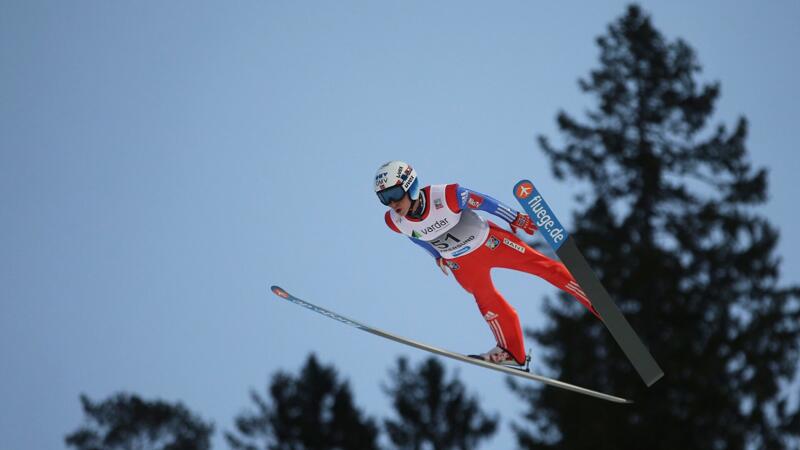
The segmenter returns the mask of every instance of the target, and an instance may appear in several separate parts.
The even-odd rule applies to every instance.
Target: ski
[[[532,373],[519,369],[503,366],[472,358],[465,355],[438,348],[371,327],[300,299],[290,294],[279,286],[271,286],[272,292],[281,298],[330,318],[372,334],[387,339],[435,354],[496,371],[502,372],[510,375],[540,382],[555,387],[616,403],[627,404],[634,403],[631,400],[595,391]]]
[[[514,186],[514,196],[537,226],[541,234],[573,276],[589,299],[601,317],[606,327],[648,387],[663,377],[664,373],[593,272],[572,238],[558,220],[553,212],[530,180],[521,180]]]

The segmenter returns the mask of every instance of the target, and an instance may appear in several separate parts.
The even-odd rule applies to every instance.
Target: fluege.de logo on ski
[[[530,218],[535,218],[535,222],[538,228],[543,231],[545,235],[549,236],[552,240],[552,243],[558,246],[566,238],[566,233],[564,229],[547,206],[540,195],[538,193],[527,202],[533,213]]]
[[[542,197],[530,181],[524,180],[517,183],[514,190],[515,195],[538,228],[541,234],[552,248],[557,251],[569,235],[566,231]]]

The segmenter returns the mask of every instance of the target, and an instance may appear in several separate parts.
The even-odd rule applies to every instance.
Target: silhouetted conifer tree
[[[80,450],[127,450],[131,449],[146,450],[202,450],[210,448],[210,438],[214,427],[209,423],[205,423],[179,403],[169,404],[162,401],[146,401],[133,394],[117,394],[102,402],[94,403],[85,394],[80,397],[87,423],[65,438],[67,446]]]
[[[433,358],[426,359],[415,371],[410,368],[406,359],[400,357],[395,370],[391,372],[390,383],[384,389],[392,399],[396,418],[384,420],[385,428],[391,441],[397,449],[408,450],[435,449],[440,450],[458,449],[462,450],[475,449],[481,441],[489,438],[496,432],[498,417],[490,417],[481,410],[477,398],[468,395],[463,384],[455,377],[445,381],[445,371],[443,366]]]
[[[798,370],[798,342],[800,338],[800,288],[779,285],[779,259],[774,253],[779,233],[756,208],[767,199],[767,171],[751,166],[746,154],[747,121],[741,117],[730,131],[725,125],[706,127],[719,93],[719,83],[702,84],[696,77],[701,70],[693,50],[682,40],[668,41],[637,6],[631,6],[598,40],[601,64],[579,86],[598,101],[583,123],[561,112],[556,120],[566,142],[559,148],[540,136],[540,144],[551,161],[556,178],[586,182],[572,234],[604,284],[665,371],[665,378],[647,390],[602,324],[573,302],[547,303],[550,325],[532,335],[548,349],[544,360],[564,380],[637,399],[633,406],[615,405],[553,389],[516,385],[515,390],[528,399],[527,424],[514,425],[522,449],[794,449],[800,433],[797,411],[788,411],[782,385]]]
[[[315,356],[311,354],[297,377],[284,373],[273,375],[268,391],[270,401],[261,397],[258,393],[252,392],[251,397],[257,408],[256,412],[241,413],[236,419],[236,433],[225,433],[231,448],[245,450],[267,449],[280,450],[377,449],[378,429],[373,420],[365,417],[354,404],[351,392],[347,382],[340,382],[334,368],[320,365]]]

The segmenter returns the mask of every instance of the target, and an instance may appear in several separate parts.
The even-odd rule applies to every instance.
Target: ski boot
[[[530,352],[526,357],[523,363],[518,362],[508,351],[498,346],[496,346],[485,353],[479,354],[467,355],[468,357],[512,368],[526,372],[529,372],[529,364],[531,359]]]

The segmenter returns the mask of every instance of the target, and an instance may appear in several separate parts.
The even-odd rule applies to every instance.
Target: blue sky
[[[423,183],[458,182],[513,205],[512,187],[519,178],[532,178],[567,227],[577,187],[556,182],[534,139],[541,133],[559,143],[553,117],[561,108],[579,117],[591,103],[575,82],[597,64],[596,37],[625,10],[626,2],[388,2],[196,2],[1,1],[0,6],[0,215],[0,398],[0,448],[59,448],[81,421],[80,392],[98,400],[121,390],[183,403],[217,425],[216,448],[224,448],[221,431],[233,429],[232,418],[249,405],[248,390],[262,388],[277,369],[296,371],[311,350],[337,367],[353,386],[357,403],[373,415],[386,415],[390,408],[380,386],[398,355],[419,361],[428,355],[362,333],[279,300],[267,290],[274,283],[306,299],[380,328],[462,352],[485,351],[494,343],[471,298],[420,249],[386,229],[371,183],[375,168],[389,159],[405,159],[415,166]],[[750,119],[749,153],[754,164],[770,169],[770,201],[760,209],[782,230],[783,281],[800,283],[800,237],[792,232],[797,219],[798,63],[800,2],[647,2],[642,4],[668,38],[682,37],[698,52],[703,80],[720,80],[723,90],[713,121],[731,124],[741,114]],[[525,326],[540,327],[542,298],[554,292],[542,280],[511,272],[495,271],[496,284],[517,309]],[[496,373],[443,360],[490,409],[510,419],[522,410]],[[512,448],[514,439],[506,423],[490,447]]]

